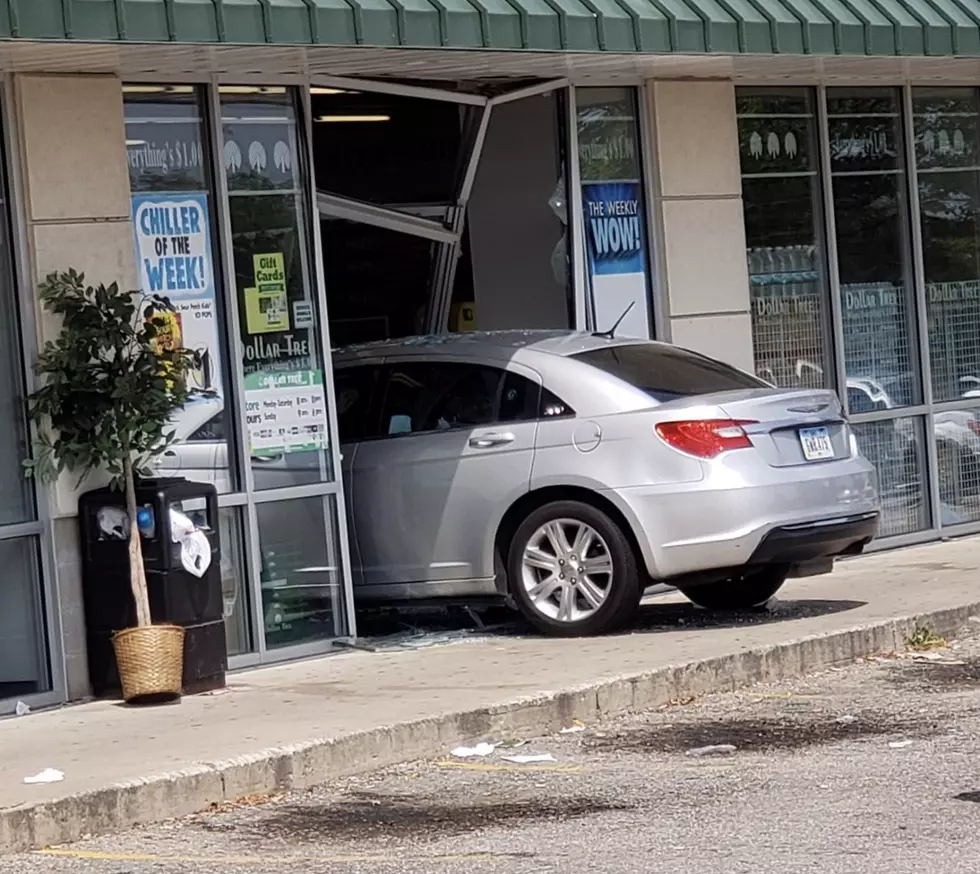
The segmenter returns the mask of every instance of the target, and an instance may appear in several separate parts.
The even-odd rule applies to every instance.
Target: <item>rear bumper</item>
[[[779,564],[794,565],[837,556],[859,554],[877,533],[879,524],[879,513],[871,512],[848,518],[806,523],[773,529],[764,538],[748,561],[748,565]]]
[[[873,467],[860,455],[844,461],[796,471],[792,477],[777,469],[738,470],[728,466],[716,465],[700,483],[674,484],[668,487],[645,486],[607,491],[633,526],[649,576],[660,581],[680,576],[759,563],[802,563],[860,550],[877,532],[879,507]]]

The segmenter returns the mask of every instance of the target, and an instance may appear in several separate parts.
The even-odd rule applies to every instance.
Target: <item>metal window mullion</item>
[[[432,271],[429,292],[429,302],[425,329],[426,333],[435,334],[447,332],[449,315],[451,310],[453,287],[462,244],[462,231],[466,211],[464,207],[454,207],[449,210],[453,233],[457,234],[454,242],[440,245]]]
[[[44,522],[39,521],[26,522],[0,526],[0,541],[27,538],[37,538],[43,535],[46,527]]]
[[[224,493],[218,495],[218,503],[219,509],[243,506],[247,503],[247,496],[241,492],[235,492],[233,493]]]
[[[834,362],[834,384],[840,399],[845,415],[849,414],[843,320],[843,311],[839,271],[836,224],[829,140],[829,124],[826,102],[826,87],[822,85],[816,89],[818,136],[818,150],[820,162],[820,181],[823,194],[827,278],[830,294],[832,332],[832,350]]]
[[[857,425],[873,422],[885,421],[906,418],[917,418],[925,416],[931,410],[923,404],[906,407],[895,407],[884,410],[877,410],[873,412],[851,414],[848,419],[852,424]]]
[[[491,102],[482,109],[480,118],[467,160],[467,165],[457,193],[457,204],[465,208],[468,204],[472,191],[492,115],[493,103]]]
[[[8,204],[6,217],[9,243],[13,249],[6,265],[12,273],[7,293],[14,295],[13,308],[17,316],[15,329],[19,343],[21,368],[18,389],[30,394],[40,384],[32,368],[39,350],[39,303],[33,283],[32,254],[28,225],[26,184],[22,164],[26,157],[20,148],[20,132],[14,79],[8,75],[3,78],[0,111]],[[32,587],[36,596],[39,592],[44,602],[38,618],[43,625],[42,655],[43,663],[50,673],[52,690],[62,701],[68,697],[66,655],[60,579],[55,551],[52,489],[41,487],[33,480],[31,486],[36,520],[28,524],[39,526],[40,547],[37,566],[41,577]],[[38,433],[34,424],[27,421],[26,434],[32,445]]]
[[[314,483],[302,485],[295,485],[255,492],[252,496],[252,503],[259,504],[272,503],[320,497],[324,495],[337,495],[341,489],[338,480],[328,482]]]
[[[250,635],[253,648],[260,661],[264,660],[266,648],[262,607],[260,546],[255,508],[249,497],[254,491],[254,479],[248,451],[248,430],[245,410],[244,345],[241,338],[237,288],[228,186],[223,162],[224,140],[220,96],[217,77],[213,77],[207,92],[207,120],[211,129],[209,138],[212,146],[212,168],[216,201],[215,211],[218,224],[218,242],[225,267],[222,273],[227,319],[231,322],[228,348],[234,358],[227,371],[235,376],[234,409],[238,416],[231,416],[237,423],[237,438],[234,443],[240,483],[245,495],[245,512],[242,517],[245,527],[245,587],[250,608]]]
[[[671,336],[670,310],[667,289],[667,272],[665,252],[665,232],[662,210],[663,202],[659,195],[662,189],[660,157],[655,108],[655,86],[651,83],[645,83],[640,89],[639,121],[641,129],[641,142],[646,144],[646,149],[641,151],[649,156],[643,177],[644,181],[643,189],[646,200],[648,246],[652,273],[650,278],[654,339],[669,341]]]
[[[585,231],[582,213],[583,209],[578,142],[576,88],[571,85],[568,89],[568,110],[567,114],[568,156],[566,170],[569,207],[569,220],[567,226],[567,243],[571,248],[572,277],[575,303],[575,328],[579,330],[587,330],[595,325],[590,303],[591,296],[585,260]]]
[[[456,238],[453,232],[442,223],[380,206],[325,192],[317,191],[315,197],[317,215],[332,215],[338,218],[370,225],[414,236],[426,238],[441,243],[454,242]]]
[[[921,219],[915,149],[913,107],[911,89],[908,85],[901,87],[903,111],[902,115],[905,150],[906,181],[913,262],[912,266],[913,294],[910,303],[914,306],[913,321],[917,336],[919,352],[919,365],[923,404],[927,409],[924,433],[927,477],[927,493],[929,500],[932,527],[941,528],[941,503],[939,491],[940,474],[937,444],[935,438],[935,416],[933,410],[933,391],[929,345],[927,296],[926,292]]]
[[[443,102],[450,102],[484,107],[488,102],[488,98],[463,92],[444,90],[422,86],[406,85],[394,82],[321,75],[315,74],[310,76],[310,87],[324,87],[357,92],[378,93]]]
[[[245,548],[248,600],[250,611],[252,647],[261,664],[266,661],[267,647],[265,636],[265,624],[262,585],[262,566],[261,545],[257,512],[257,505],[249,500],[242,518],[245,526]]]
[[[333,489],[325,490],[323,494],[333,494],[336,526],[335,532],[341,565],[342,594],[348,634],[356,637],[356,620],[353,589],[353,578],[346,509],[346,498],[343,486],[343,465],[336,412],[336,397],[332,366],[332,346],[330,337],[328,303],[326,291],[321,232],[321,217],[319,212],[314,165],[312,107],[310,88],[302,88],[304,123],[303,128],[306,138],[306,178],[310,209],[314,262],[313,288],[316,295],[319,314],[319,328],[324,351],[323,380],[334,475]]]
[[[507,92],[497,95],[490,99],[489,105],[496,106],[535,96],[543,95],[566,87],[570,84],[568,78],[561,78],[548,81]]]

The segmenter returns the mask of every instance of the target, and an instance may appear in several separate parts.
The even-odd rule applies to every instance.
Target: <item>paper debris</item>
[[[490,755],[495,749],[494,745],[487,743],[481,743],[473,747],[459,747],[452,750],[451,755],[458,758],[463,758],[484,757]]]
[[[518,764],[532,764],[554,762],[558,761],[550,754],[529,754],[527,755],[519,755],[503,757],[503,761]]]
[[[844,725],[848,725],[853,724],[857,722],[857,717],[848,714],[838,717],[835,721],[836,723]]]
[[[41,784],[59,782],[64,780],[64,773],[59,770],[51,768],[47,768],[35,775],[24,778],[23,782],[26,784]]]
[[[15,706],[15,712],[17,716],[23,716],[29,714],[31,711],[31,709],[25,702],[18,700]]]
[[[911,746],[914,743],[910,740],[904,740],[902,741],[895,741],[888,744],[889,748],[894,749],[903,749]]]
[[[689,750],[684,754],[691,757],[724,756],[734,754],[737,749],[734,745],[728,744],[722,744],[718,745],[712,745]]]
[[[583,732],[586,728],[582,725],[573,725],[573,726],[561,729],[560,734],[565,735]]]

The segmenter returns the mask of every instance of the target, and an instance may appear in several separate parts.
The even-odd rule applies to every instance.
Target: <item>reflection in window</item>
[[[827,91],[830,154],[843,326],[845,371],[848,379],[865,380],[883,393],[890,408],[918,403],[921,398],[914,320],[910,233],[900,91],[888,88],[845,89],[834,88]]]
[[[619,335],[649,338],[651,327],[648,280],[649,268],[636,89],[627,87],[576,88],[576,134],[579,159],[589,294],[594,325],[600,330],[607,330],[620,319]]]
[[[0,562],[4,569],[3,584],[0,588],[0,699],[27,696],[51,690],[51,686],[43,621],[44,607],[38,582],[39,578],[38,543],[35,538],[15,538],[0,541]]]
[[[228,182],[235,278],[238,295],[249,449],[256,490],[332,481],[333,471],[328,446],[327,414],[324,387],[324,362],[317,300],[307,270],[312,260],[307,225],[310,205],[303,191],[303,161],[300,153],[294,93],[285,89],[220,88],[224,141],[224,163]]]
[[[821,190],[813,97],[811,89],[764,89],[742,88],[737,91],[738,129],[749,275],[755,368],[758,375],[777,386],[825,387],[833,385],[829,300],[822,234]]]
[[[881,502],[881,520],[879,536],[886,537],[916,532],[928,528],[930,524],[930,514],[924,486],[926,466],[925,459],[924,424],[922,418],[900,418],[854,424],[852,430],[860,451],[877,468],[878,486]]]
[[[975,393],[980,386],[980,250],[980,150],[978,146],[978,116],[980,109],[977,92],[971,88],[913,89],[913,103],[917,176],[925,277],[933,399],[940,402]],[[958,466],[950,462],[946,467],[947,472]]]
[[[216,281],[218,270],[212,236],[213,201],[200,94],[191,86],[126,85],[124,89],[126,142],[141,289],[169,297],[179,311],[170,328],[180,343],[200,353],[200,366],[189,375],[191,397],[171,421],[177,440],[154,465],[156,473],[212,483],[221,493],[236,489],[235,454],[229,447],[230,387],[224,341],[224,312]],[[204,441],[214,444],[205,451],[195,445]]]
[[[244,530],[241,507],[226,507],[219,510],[219,529],[221,548],[221,583],[228,655],[240,655],[254,650],[250,631],[250,615],[244,542]]]
[[[258,504],[256,508],[260,546],[262,604],[266,645],[272,648],[332,638],[344,633],[345,626],[343,592],[343,577],[339,547],[335,498],[328,496]]]

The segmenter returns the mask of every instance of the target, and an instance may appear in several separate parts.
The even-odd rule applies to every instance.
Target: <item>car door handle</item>
[[[508,432],[504,433],[489,433],[470,438],[469,443],[470,447],[475,448],[491,448],[496,446],[505,445],[514,442],[516,438],[513,433]]]

